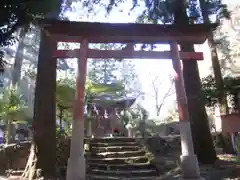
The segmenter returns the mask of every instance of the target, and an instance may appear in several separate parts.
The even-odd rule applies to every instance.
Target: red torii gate
[[[181,132],[182,150],[182,162],[183,176],[187,178],[190,177],[195,179],[200,178],[199,169],[197,159],[194,154],[188,113],[187,100],[184,85],[180,60],[203,60],[203,54],[198,52],[179,52],[178,48],[178,44],[182,43],[201,44],[205,41],[209,33],[216,28],[217,24],[209,25],[190,25],[181,27],[176,25],[130,24],[91,23],[85,22],[75,22],[52,20],[44,20],[42,23],[42,39],[40,47],[38,70],[35,99],[37,105],[34,109],[34,113],[35,119],[41,119],[43,114],[46,115],[45,121],[50,121],[55,123],[55,110],[52,109],[55,107],[55,93],[56,84],[54,84],[56,76],[56,58],[78,58],[78,72],[76,84],[76,96],[74,110],[74,116],[70,154],[67,171],[67,180],[85,180],[85,175],[84,142],[84,122],[83,118],[84,112],[84,99],[87,64],[87,58],[128,58],[161,59],[172,59],[173,65],[175,72],[175,83],[178,105]],[[165,42],[171,44],[171,51],[166,51],[162,52],[156,51],[134,51],[134,44],[140,43],[147,44],[156,44]],[[89,49],[89,43],[123,43],[128,46],[122,50],[105,50]],[[71,42],[80,43],[80,49],[70,50],[57,50],[57,42]],[[45,96],[39,96],[45,92]],[[49,57],[52,61],[48,61]]]

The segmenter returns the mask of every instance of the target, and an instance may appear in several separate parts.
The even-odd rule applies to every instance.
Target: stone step
[[[93,138],[89,141],[92,143],[98,142],[103,143],[119,142],[124,142],[122,143],[127,142],[135,142],[135,138],[121,137],[104,137],[102,138]]]
[[[135,142],[116,142],[118,141],[114,142],[106,143],[98,142],[90,143],[90,146],[93,147],[102,147],[117,146],[115,147],[119,146],[123,146],[126,147],[131,146],[135,146],[139,145]]]
[[[94,138],[90,140],[90,151],[87,160],[87,180],[151,180],[149,179],[155,180],[158,175],[158,172],[154,165],[150,164],[148,158],[144,155],[147,155],[143,147],[136,142],[134,138],[118,137],[112,138]]]
[[[130,151],[114,152],[104,152],[96,153],[92,153],[89,155],[93,158],[107,158],[122,157],[126,157],[139,156],[143,156],[145,155],[145,151],[143,150],[139,150],[135,151]]]
[[[124,164],[107,164],[105,163],[101,164],[97,163],[93,163],[89,162],[88,165],[90,169],[108,170],[126,170],[124,169],[133,170],[140,170],[149,169],[156,168],[153,165],[148,163],[149,162],[141,163]]]
[[[143,156],[136,156],[134,157],[122,157],[106,158],[89,158],[88,161],[92,163],[97,163],[102,164],[106,163],[107,164],[124,164],[139,163],[143,163],[148,162],[148,158],[147,158]]]
[[[140,150],[143,148],[140,146],[135,145],[133,146],[116,146],[100,147],[90,147],[90,151],[93,153],[108,152],[115,152],[130,151],[135,151]]]
[[[124,177],[126,178],[115,176],[109,176],[93,175],[87,175],[88,178],[86,179],[91,180],[155,180],[156,178],[156,176],[142,177]]]
[[[135,177],[141,177],[145,176],[146,177],[153,176],[157,176],[158,174],[156,170],[157,169],[151,169],[135,170],[127,170],[129,169],[123,170],[105,170],[93,169],[89,169],[87,172],[88,174],[93,175],[98,175],[109,176],[113,177],[111,176],[128,177],[130,176]]]

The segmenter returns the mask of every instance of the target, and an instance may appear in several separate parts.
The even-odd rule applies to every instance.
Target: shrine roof
[[[117,97],[113,95],[107,94],[102,94],[104,95],[96,96],[95,96],[94,100],[93,98],[93,103],[96,103],[96,106],[107,107],[122,108],[126,108],[130,107],[135,103],[136,99],[136,97]]]
[[[133,42],[138,43],[157,43],[170,41],[174,40],[180,43],[186,42],[190,42],[196,44],[200,44],[204,42],[208,36],[211,31],[215,30],[218,24],[195,24],[182,26],[176,25],[145,24],[127,23],[110,23],[88,22],[79,22],[59,20],[43,20],[41,23],[46,30],[59,41],[66,41],[71,42],[78,41],[78,42],[85,38],[90,42],[101,43],[99,42],[106,43],[110,42],[115,43]]]

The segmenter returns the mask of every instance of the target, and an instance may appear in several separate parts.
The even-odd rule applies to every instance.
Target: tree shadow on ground
[[[215,164],[206,166],[207,165],[200,165],[200,170],[202,178],[203,177],[207,180],[233,180],[240,179],[240,165],[234,162],[221,160],[217,160]],[[179,179],[181,176],[181,169],[179,159],[180,153],[175,152],[174,155],[168,154],[169,155],[163,157],[164,161],[164,171],[161,172],[159,178],[158,176],[157,180],[172,180]]]

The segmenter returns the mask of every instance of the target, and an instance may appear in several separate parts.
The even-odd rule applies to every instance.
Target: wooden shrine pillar
[[[72,136],[70,150],[70,156],[68,161],[67,172],[67,180],[85,180],[86,178],[86,170],[84,152],[84,109],[85,101],[84,103],[85,91],[85,87],[87,68],[87,58],[88,42],[87,40],[83,40],[80,45],[80,52],[78,62],[77,71],[76,86],[76,90],[74,106],[74,115],[72,127]]]
[[[40,161],[37,168],[43,169],[44,178],[50,178],[55,177],[56,173],[56,94],[55,96],[56,88],[56,59],[52,57],[52,48],[56,47],[56,43],[52,41],[47,32],[43,29],[41,32],[40,49],[39,51],[37,71],[35,93],[34,105],[33,128],[33,142],[37,147],[38,152],[37,155]]]
[[[180,133],[181,139],[181,147],[182,151],[181,160],[182,171],[183,179],[201,179],[200,174],[198,161],[196,156],[194,153],[194,151],[192,137],[188,109],[187,98],[184,85],[183,75],[180,57],[178,46],[177,42],[171,42],[172,62],[175,73],[174,76],[177,101],[179,116]]]

